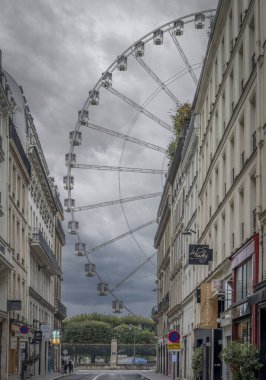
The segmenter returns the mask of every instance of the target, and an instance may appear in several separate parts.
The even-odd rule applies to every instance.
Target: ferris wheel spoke
[[[75,212],[84,211],[84,210],[93,209],[101,207],[104,207],[119,204],[135,201],[145,199],[147,199],[160,196],[162,195],[162,192],[156,192],[158,193],[154,193],[125,198],[116,200],[98,203],[84,206],[76,207],[72,210]]]
[[[184,52],[176,37],[176,36],[172,30],[169,32],[183,60],[193,80],[197,87],[198,83],[198,80]]]
[[[148,222],[135,228],[130,230],[125,233],[114,238],[102,244],[87,251],[86,253],[89,254],[98,250],[108,245],[134,233],[135,232],[140,230],[153,224],[158,220],[155,219],[153,220]]]
[[[129,135],[127,135],[99,126],[90,122],[86,122],[86,127],[99,131],[99,132],[114,136],[115,137],[134,143],[145,147],[162,153],[166,153],[166,149],[151,143],[147,142],[143,140],[132,137]]]
[[[173,130],[172,126],[168,125],[168,124],[157,117],[143,107],[136,103],[125,95],[121,93],[112,87],[107,87],[103,86],[104,88],[125,102],[134,108],[138,110],[146,116],[161,126],[169,131],[171,131]]]
[[[144,174],[163,174],[167,173],[167,170],[154,169],[138,168],[123,167],[111,166],[93,165],[87,164],[71,163],[69,164],[72,168],[85,169],[97,170],[110,171],[129,172],[139,173]]]
[[[115,286],[110,290],[113,291],[119,287],[133,275],[140,269],[156,255],[156,252],[154,253],[150,256],[136,268],[131,272]]]
[[[146,71],[159,85],[164,92],[171,98],[178,107],[180,107],[182,104],[178,99],[166,85],[153,71],[143,60],[142,58],[135,53],[133,53],[134,58],[135,58]]]

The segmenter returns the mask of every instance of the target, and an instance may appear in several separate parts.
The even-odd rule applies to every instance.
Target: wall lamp
[[[38,266],[38,271],[40,271],[42,269],[48,269],[48,265],[41,265],[43,266],[39,265]]]
[[[182,232],[182,235],[191,235],[192,233],[196,234],[196,231],[193,230],[189,228],[187,228],[187,230],[186,228],[184,232]]]

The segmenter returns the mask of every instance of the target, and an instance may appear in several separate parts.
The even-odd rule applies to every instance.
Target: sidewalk
[[[167,380],[171,379],[167,376],[157,373],[153,370],[149,371],[141,372],[138,372],[139,375],[141,375],[142,379],[149,380]]]
[[[26,380],[54,380],[67,377],[76,374],[74,373],[70,373],[65,374],[57,373],[50,373],[48,374],[35,376],[29,377],[31,378],[26,378]]]

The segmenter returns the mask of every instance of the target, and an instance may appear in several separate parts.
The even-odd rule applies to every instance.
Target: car
[[[147,360],[143,358],[133,357],[128,357],[124,359],[121,362],[121,364],[126,364],[124,365],[131,364],[141,365],[145,365],[147,364]]]

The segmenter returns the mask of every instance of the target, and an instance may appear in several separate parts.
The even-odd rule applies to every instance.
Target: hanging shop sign
[[[35,329],[34,334],[32,341],[33,344],[40,343],[42,340],[42,331],[36,330]]]
[[[7,300],[7,311],[17,310],[21,310],[21,300]]]
[[[188,264],[193,265],[208,265],[208,261],[212,261],[213,257],[213,250],[208,247],[210,246],[206,245],[200,245],[190,244],[189,247],[189,259]]]

